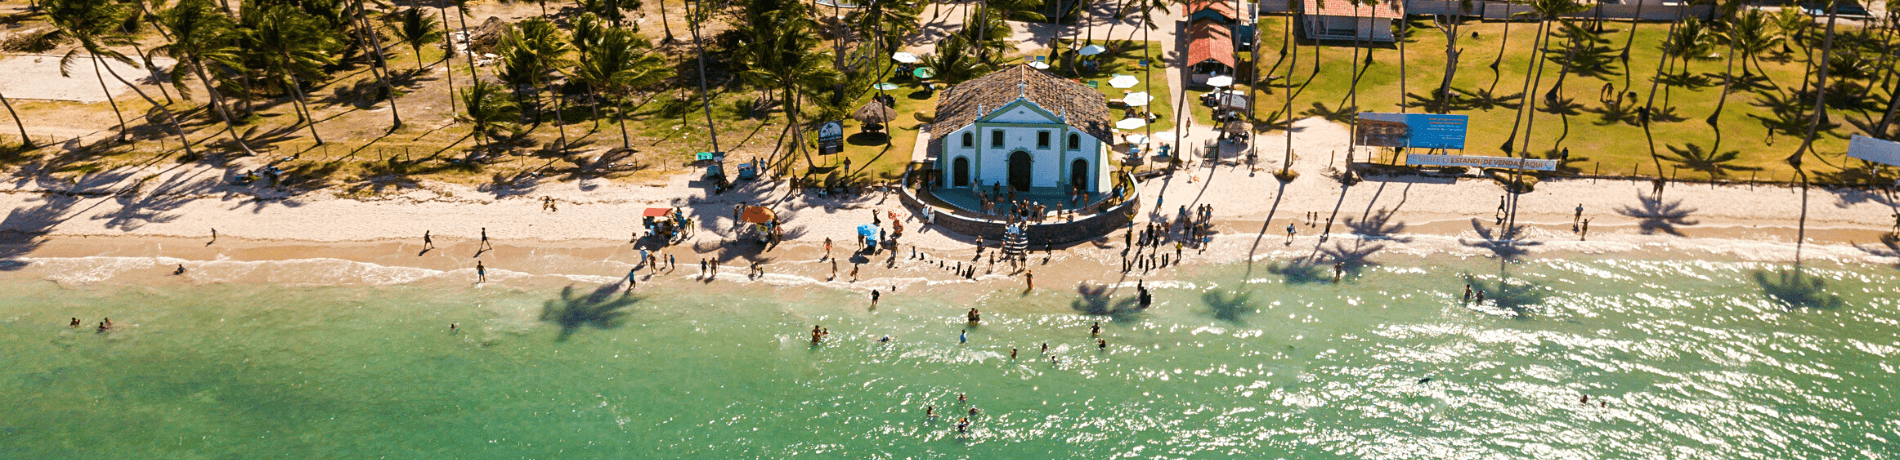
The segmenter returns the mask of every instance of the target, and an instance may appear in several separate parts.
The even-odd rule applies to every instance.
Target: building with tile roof
[[[943,188],[964,188],[1003,185],[1017,191],[1103,191],[1109,182],[1108,147],[1114,138],[1106,97],[1091,87],[1024,65],[1016,65],[946,88],[939,101],[930,130],[936,153],[935,164]]]
[[[1404,2],[1396,0],[1383,1],[1376,4],[1355,3],[1347,0],[1309,0],[1305,0],[1301,12],[1303,29],[1309,38],[1317,40],[1356,40],[1382,42],[1395,42],[1394,21],[1404,19]]]

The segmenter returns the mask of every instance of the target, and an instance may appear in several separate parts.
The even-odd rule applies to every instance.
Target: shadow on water
[[[1493,283],[1479,279],[1467,273],[1462,275],[1466,283],[1474,289],[1483,291],[1487,300],[1492,302],[1498,310],[1518,316],[1528,316],[1551,295],[1549,290],[1540,284],[1520,279],[1511,279],[1502,275]]]
[[[1144,310],[1138,305],[1139,299],[1135,298],[1125,298],[1116,300],[1111,297],[1109,286],[1087,283],[1078,284],[1077,291],[1080,297],[1071,302],[1071,308],[1078,312],[1089,315],[1109,316],[1112,321],[1119,322],[1131,321]]]
[[[1210,290],[1202,293],[1202,301],[1206,303],[1212,318],[1240,325],[1245,325],[1245,315],[1256,312],[1257,308],[1252,304],[1253,291],[1245,290],[1226,291],[1220,290]]]
[[[599,329],[610,329],[620,327],[627,313],[625,309],[638,303],[643,299],[626,292],[619,292],[622,285],[618,283],[604,284],[589,294],[578,295],[572,285],[564,287],[559,298],[545,302],[541,320],[557,324],[562,328],[556,341],[565,341],[578,330],[589,326]]]
[[[1271,273],[1281,276],[1290,284],[1330,283],[1331,279],[1328,273],[1329,267],[1322,266],[1317,258],[1302,258],[1283,262],[1277,262],[1268,266],[1267,270]]]
[[[1813,275],[1804,273],[1798,265],[1788,269],[1776,271],[1756,270],[1751,275],[1767,297],[1783,304],[1790,308],[1840,308],[1846,303],[1837,295],[1827,292],[1824,279]]]

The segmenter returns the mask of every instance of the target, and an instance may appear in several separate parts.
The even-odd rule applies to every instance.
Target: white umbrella
[[[1148,124],[1147,120],[1139,118],[1126,118],[1115,123],[1114,125],[1117,129],[1132,130],[1142,128]]]
[[[1088,45],[1079,50],[1078,54],[1085,56],[1091,56],[1100,54],[1106,51],[1106,49],[1098,45]]]
[[[1232,76],[1215,76],[1208,79],[1206,83],[1210,86],[1215,87],[1225,87],[1230,86],[1235,82]]]
[[[1033,61],[1028,64],[1030,67],[1041,70],[1045,70],[1051,67],[1047,63],[1040,61]]]
[[[1114,88],[1131,88],[1139,84],[1139,80],[1135,77],[1131,75],[1118,75],[1108,81],[1108,83]]]
[[[1131,144],[1140,145],[1144,144],[1149,140],[1146,136],[1138,134],[1129,134],[1126,138],[1127,143]]]
[[[1128,93],[1122,100],[1127,106],[1147,106],[1151,99],[1149,93],[1145,92],[1135,92],[1133,93]]]
[[[892,55],[893,60],[901,63],[912,64],[920,62],[920,59],[914,54],[907,52],[897,52]]]

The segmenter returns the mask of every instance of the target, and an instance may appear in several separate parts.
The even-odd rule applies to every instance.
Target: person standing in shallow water
[[[477,264],[478,283],[485,283],[486,279],[485,273],[486,273],[485,267],[480,260]]]

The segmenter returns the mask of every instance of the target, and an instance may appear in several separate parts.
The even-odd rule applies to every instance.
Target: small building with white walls
[[[1108,151],[1114,137],[1106,97],[1092,88],[1026,65],[1016,65],[950,87],[942,94],[935,113],[931,142],[937,142],[935,164],[941,189],[968,189],[976,187],[1043,194],[1065,194],[1071,191],[1101,192],[1112,187]]]

